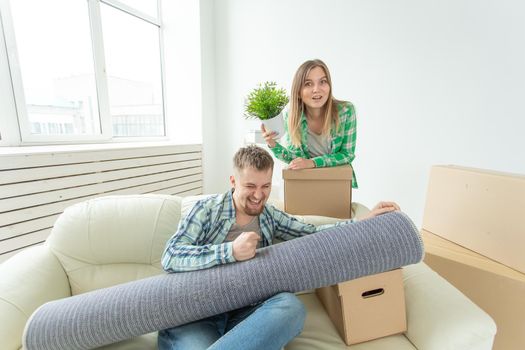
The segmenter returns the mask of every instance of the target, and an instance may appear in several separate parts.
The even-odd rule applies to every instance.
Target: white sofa
[[[22,333],[29,317],[37,307],[48,301],[162,273],[160,259],[165,243],[175,231],[181,215],[181,208],[190,206],[196,199],[162,195],[131,195],[102,197],[74,205],[66,210],[57,221],[50,236],[44,245],[25,250],[0,264],[0,348],[6,350],[20,349]],[[382,349],[459,350],[476,350],[491,349],[496,330],[495,324],[491,318],[456,289],[424,264],[420,263],[403,268],[406,299],[408,329],[406,333],[387,337],[348,347],[344,344],[314,293],[306,293],[299,295],[308,310],[304,331],[285,348],[289,350],[332,349],[378,350]],[[156,332],[107,346],[102,349],[156,349]],[[299,217],[315,224],[327,223],[334,219],[320,217]]]

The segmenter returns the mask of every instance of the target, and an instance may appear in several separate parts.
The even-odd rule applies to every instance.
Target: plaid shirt
[[[338,107],[339,125],[337,129],[331,128],[331,145],[332,153],[311,158],[307,144],[308,126],[306,117],[304,113],[301,116],[301,146],[296,146],[292,145],[290,136],[288,130],[288,112],[284,112],[285,128],[285,141],[286,147],[278,143],[271,150],[277,158],[288,163],[294,159],[299,157],[313,160],[316,167],[330,167],[342,165],[351,164],[355,157],[356,133],[356,119],[355,110],[353,104],[349,102],[338,103]],[[358,188],[355,172],[353,172],[352,187]]]
[[[224,242],[231,227],[236,221],[235,209],[231,190],[224,194],[211,196],[196,203],[188,215],[180,221],[177,231],[167,243],[161,262],[164,269],[169,272],[181,272],[208,268],[218,265],[237,261],[233,256],[232,246],[233,242]],[[353,222],[353,220],[344,221],[333,224],[317,226],[300,222],[296,219],[270,205],[266,204],[259,218],[263,247],[271,245],[274,238],[288,240],[316,232],[334,226]]]

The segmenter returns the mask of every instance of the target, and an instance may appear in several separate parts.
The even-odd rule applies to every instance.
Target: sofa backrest
[[[176,196],[148,194],[144,195],[126,195],[101,197],[83,202],[70,207],[58,218],[46,243],[60,261],[69,279],[73,295],[163,273],[160,261],[166,242],[176,230],[180,219],[181,205],[181,198]]]

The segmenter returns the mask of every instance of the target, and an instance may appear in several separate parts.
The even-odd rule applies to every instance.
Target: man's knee
[[[291,325],[295,325],[299,330],[302,330],[306,316],[306,310],[304,305],[299,298],[292,293],[280,293],[271,298],[275,304],[276,308],[282,315],[281,319]]]
[[[304,305],[301,301],[295,294],[286,292],[282,292],[284,293],[280,293],[275,296],[279,301],[280,305],[281,303],[283,307],[290,309],[293,312],[301,313],[305,313],[305,309]]]

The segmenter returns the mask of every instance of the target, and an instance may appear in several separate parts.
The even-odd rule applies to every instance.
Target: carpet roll
[[[335,227],[304,237],[260,249],[253,259],[198,271],[161,275],[110,287],[47,303],[36,310],[27,323],[23,338],[24,349],[53,350],[91,349],[147,333],[180,325],[262,301],[280,292],[295,292],[322,287],[353,279],[386,271],[422,261],[424,252],[423,245],[418,231],[410,219],[402,212],[394,212],[351,224]]]

